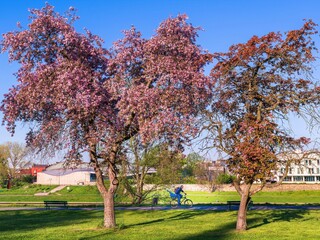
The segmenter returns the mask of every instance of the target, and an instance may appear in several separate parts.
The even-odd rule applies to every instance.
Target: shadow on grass
[[[278,210],[276,211],[270,211],[267,213],[261,212],[257,212],[255,213],[256,217],[247,221],[250,230],[251,229],[258,228],[258,227],[275,222],[279,222],[283,221],[290,222],[294,220],[301,219],[303,219],[305,215],[309,213],[309,211],[307,210]]]
[[[248,230],[258,228],[265,225],[275,222],[279,222],[284,221],[290,222],[299,219],[303,219],[305,215],[310,212],[306,210],[279,210],[275,211],[274,210],[266,212],[252,212],[253,217],[250,217],[250,213],[247,220]],[[202,233],[184,238],[178,238],[175,240],[196,240],[211,239],[220,240],[237,239],[237,234],[240,233],[235,230],[236,224],[236,220],[237,216],[235,215],[234,221],[229,221],[215,229],[203,232]]]
[[[0,214],[0,234],[6,232],[18,230],[22,231],[31,231],[47,227],[55,227],[79,224],[89,222],[94,219],[102,217],[101,211],[56,211],[9,211],[4,214]],[[235,231],[237,211],[230,211],[225,217],[223,213],[222,219],[212,219],[216,224],[212,224],[212,230],[208,230],[192,235],[185,237],[176,237],[171,239],[180,240],[201,240],[205,239],[226,240],[233,238],[237,238],[237,232]],[[182,211],[169,211],[169,215],[167,211],[152,212],[156,215],[149,220],[145,219],[142,221],[123,226],[119,226],[119,230],[126,229],[137,226],[144,226],[148,225],[153,226],[164,224],[176,226],[184,226],[183,220],[189,219],[188,224],[198,217],[214,213],[211,211]],[[305,215],[310,213],[306,210],[269,210],[267,211],[249,211],[247,221],[249,230],[257,228],[276,222],[289,222],[305,218]],[[114,230],[107,230],[109,231],[97,232],[95,236],[83,237],[78,239],[102,239],[114,234]],[[148,211],[133,211],[129,213],[135,215],[152,213]],[[213,211],[217,213],[221,211]]]
[[[209,211],[202,211],[196,210],[198,211],[183,211],[168,217],[160,217],[160,215],[158,219],[155,219],[150,221],[146,221],[134,224],[126,225],[125,228],[130,228],[130,227],[146,225],[163,222],[166,221],[168,222],[173,221],[185,220],[188,219],[193,218],[200,215],[201,216],[205,215],[206,214],[213,213]],[[143,214],[146,212],[142,211],[136,211],[135,214]]]
[[[236,221],[231,221],[233,222],[229,222],[219,227],[219,229],[215,229],[203,232],[199,234],[191,236],[189,236],[185,238],[179,238],[179,240],[202,240],[206,239],[223,240],[229,240],[231,235],[236,233],[235,229],[236,223]]]
[[[203,210],[189,211],[177,210],[179,211],[169,216],[165,214],[164,216],[160,214],[168,211],[164,211],[159,212],[159,218],[154,219],[149,221],[143,221],[139,223],[135,223],[122,226],[119,228],[112,230],[107,230],[107,232],[101,233],[96,234],[98,235],[93,236],[80,238],[82,240],[87,240],[100,239],[104,238],[107,239],[108,235],[112,235],[116,231],[120,230],[120,231],[131,228],[157,224],[166,224],[175,226],[180,227],[179,223],[176,222],[195,218],[198,216],[203,216],[208,214],[212,214],[212,211]],[[135,211],[131,214],[140,215],[144,215],[151,211]],[[198,240],[208,239],[206,234],[202,235],[202,234],[197,238],[185,238],[188,239],[200,239]],[[218,234],[212,235],[209,233],[208,237],[214,236],[214,239],[227,239],[227,233],[225,236],[226,238],[217,238]],[[229,225],[231,226],[226,226],[226,229],[233,229],[235,225],[235,221]],[[172,239],[176,239],[173,234]],[[141,238],[143,238],[143,234],[142,232]],[[173,210],[167,210],[170,212]],[[220,212],[219,210],[215,212]],[[236,216],[234,214],[234,219]],[[154,213],[157,214],[157,212]]]
[[[23,230],[30,231],[46,227],[50,228],[51,227],[65,226],[68,225],[85,223],[90,221],[90,219],[95,218],[97,214],[97,211],[74,211],[62,210],[64,211],[56,210],[50,210],[46,211],[9,211],[4,214],[0,214],[0,232],[6,232],[13,231],[18,229],[22,231]]]

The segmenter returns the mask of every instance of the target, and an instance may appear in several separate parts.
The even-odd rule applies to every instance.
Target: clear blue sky
[[[272,31],[278,31],[282,32],[301,27],[304,19],[311,19],[320,24],[320,0],[314,0],[159,0],[155,1],[149,0],[55,0],[49,1],[35,0],[0,0],[0,34],[17,29],[15,24],[20,21],[23,27],[27,26],[29,13],[27,9],[44,7],[45,1],[54,6],[56,11],[63,13],[71,6],[75,7],[78,11],[80,18],[75,25],[79,32],[86,28],[103,38],[105,42],[105,47],[110,47],[112,43],[122,37],[121,31],[130,28],[133,24],[147,38],[153,35],[159,23],[168,17],[173,17],[180,13],[186,13],[189,17],[189,22],[204,29],[199,34],[198,42],[203,48],[213,52],[226,51],[230,45],[246,41],[254,35],[260,36]],[[12,86],[16,84],[14,74],[18,67],[15,63],[8,64],[7,54],[1,54],[0,59],[0,102],[3,98],[3,94]],[[0,126],[0,144],[7,141],[13,141],[24,142],[26,127],[18,126],[13,139],[3,126]],[[308,135],[301,123],[294,120],[293,125],[298,135]],[[0,114],[1,122],[3,116]]]

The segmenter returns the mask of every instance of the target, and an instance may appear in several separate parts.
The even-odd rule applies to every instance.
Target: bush
[[[182,183],[187,184],[196,184],[197,182],[195,178],[196,177],[190,176],[186,177],[185,177],[182,179]]]
[[[4,179],[0,179],[0,188],[7,188],[7,179],[3,178]]]
[[[35,180],[33,176],[31,175],[25,175],[21,176],[17,178],[12,179],[11,182],[11,186],[13,187],[17,187],[17,188],[27,185],[31,184]]]
[[[33,183],[35,179],[35,177],[31,175],[25,175],[21,177],[21,181],[27,183]]]
[[[216,182],[218,184],[228,184],[232,183],[235,177],[231,175],[223,173],[221,175],[220,173],[217,177]]]

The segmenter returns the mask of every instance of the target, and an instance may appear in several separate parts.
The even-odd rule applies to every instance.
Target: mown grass
[[[270,211],[249,211],[248,216],[248,222],[249,230],[242,232],[235,231],[236,211],[218,212],[220,211],[195,211],[181,210],[159,211],[116,211],[118,227],[112,230],[106,230],[101,227],[103,216],[103,211],[73,211],[69,210],[61,211],[54,211],[8,211],[0,212],[0,239],[83,239],[102,239],[115,240],[155,239],[196,240],[211,239],[222,240],[245,239],[256,240],[271,239],[320,239],[319,223],[320,219],[320,211],[310,211],[294,210],[286,211],[282,210]]]
[[[15,187],[10,189],[0,189],[0,196],[9,194],[10,195],[32,195],[36,193],[48,192],[58,186],[53,185],[41,185],[30,184],[19,187]]]
[[[101,202],[102,199],[96,187],[97,186],[72,186],[68,188],[67,187],[58,192],[56,192],[46,196],[34,196],[35,193],[41,193],[48,192],[57,186],[32,185],[28,185],[20,188],[16,188],[8,190],[4,189],[4,190],[0,192],[0,202],[39,202],[45,200],[66,200],[70,202]]]
[[[301,203],[299,204],[313,203],[320,204],[320,191],[316,190],[310,191],[286,191],[264,192],[260,192],[256,194],[252,197],[253,202],[256,203]],[[188,195],[194,202],[203,203],[224,203],[229,200],[241,200],[237,192],[215,192],[211,193],[201,192],[189,192]]]
[[[46,196],[34,196],[35,193],[40,192],[48,192],[56,186],[51,186],[31,185],[29,186],[25,186],[18,189],[12,189],[8,190],[4,189],[0,192],[0,202],[40,202],[44,200],[65,200],[71,202],[102,202],[102,199],[96,187],[97,186],[71,186],[60,191]],[[320,204],[320,191],[313,190],[315,191],[294,191],[260,192],[253,196],[253,200],[255,204],[264,203],[278,203],[283,204],[288,203],[309,204]],[[207,192],[190,192],[187,192],[188,198],[192,199],[194,203],[215,204],[225,203],[229,200],[239,200],[239,195],[235,192],[215,192],[211,193]],[[165,191],[163,191],[158,194],[160,194],[159,204],[168,204],[169,200],[169,194]],[[116,196],[116,202],[130,202],[130,199],[119,195]],[[151,203],[152,195],[150,198],[145,204]]]

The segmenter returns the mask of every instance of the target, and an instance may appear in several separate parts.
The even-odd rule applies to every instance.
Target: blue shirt
[[[179,193],[184,192],[182,188],[180,187],[179,187],[175,189],[175,194],[181,194]]]

